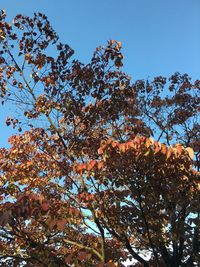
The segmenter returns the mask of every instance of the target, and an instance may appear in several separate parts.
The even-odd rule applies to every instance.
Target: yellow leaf
[[[195,158],[194,157],[194,152],[192,148],[188,147],[185,149],[187,151],[191,159]]]
[[[144,154],[144,156],[148,156],[150,154],[151,150],[149,148]]]

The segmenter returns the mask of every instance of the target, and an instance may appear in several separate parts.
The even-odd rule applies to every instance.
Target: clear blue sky
[[[11,21],[16,14],[21,13],[27,15],[31,15],[35,12],[39,11],[46,14],[63,42],[68,43],[76,52],[75,57],[86,63],[97,46],[105,44],[108,39],[114,39],[122,42],[125,59],[124,70],[135,79],[151,77],[158,75],[164,75],[168,76],[176,71],[183,73],[187,73],[195,79],[200,79],[200,0],[103,0],[27,0],[0,0],[0,9],[6,9],[9,18]],[[0,107],[0,127],[1,133],[0,146],[5,146],[10,130],[4,128],[3,121],[9,109]]]

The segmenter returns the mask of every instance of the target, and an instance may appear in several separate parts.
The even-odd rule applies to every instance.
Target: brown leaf
[[[44,202],[42,202],[41,205],[42,210],[46,212],[47,211],[48,211],[50,206],[48,202],[46,201]]]
[[[66,224],[67,220],[65,219],[60,219],[62,220],[58,220],[56,223],[57,227],[58,230],[63,231],[64,231]]]
[[[0,224],[3,228],[5,226],[10,222],[11,218],[12,215],[11,210],[6,210],[8,211],[4,211],[2,215],[0,217]]]

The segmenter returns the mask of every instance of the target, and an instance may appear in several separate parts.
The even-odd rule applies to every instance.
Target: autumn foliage
[[[0,254],[1,266],[67,266],[104,267],[124,266],[128,259],[133,260],[132,266],[197,266],[200,259],[200,216],[199,195],[200,191],[199,160],[200,127],[199,122],[199,105],[200,81],[192,81],[188,75],[176,73],[169,78],[157,77],[152,80],[138,80],[133,82],[122,70],[123,58],[120,42],[109,40],[107,46],[97,48],[88,64],[84,64],[74,58],[74,52],[68,45],[61,43],[45,15],[38,13],[31,18],[18,14],[10,25],[7,21],[5,11],[2,10],[0,20],[0,88],[2,104],[13,103],[20,113],[19,117],[7,117],[6,123],[20,132],[9,138],[10,148],[0,148]]]

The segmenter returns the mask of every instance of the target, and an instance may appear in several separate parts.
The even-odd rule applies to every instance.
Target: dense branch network
[[[0,17],[0,87],[2,103],[13,103],[20,114],[19,118],[7,116],[6,124],[14,127],[20,132],[9,138],[10,148],[0,148],[0,259],[5,266],[88,266],[104,267],[125,266],[125,260],[133,260],[133,266],[198,266],[200,247],[200,238],[199,221],[200,217],[199,198],[200,183],[199,174],[200,147],[199,104],[200,81],[192,81],[188,75],[176,73],[168,79],[160,76],[151,81],[140,80],[133,82],[122,70],[123,64],[122,43],[112,40],[108,41],[107,45],[97,48],[88,64],[83,64],[74,58],[74,52],[68,45],[60,43],[58,36],[45,15],[38,13],[31,18],[21,15],[16,16],[12,24],[7,23],[5,11],[2,11]]]

